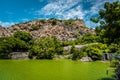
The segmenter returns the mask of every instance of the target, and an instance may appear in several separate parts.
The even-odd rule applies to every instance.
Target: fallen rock
[[[94,61],[89,57],[82,57],[80,60],[80,61],[85,62],[89,62]]]

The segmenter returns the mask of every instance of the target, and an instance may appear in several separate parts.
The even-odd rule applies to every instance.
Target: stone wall
[[[72,46],[65,46],[64,48],[63,46],[63,51],[66,52],[70,52]],[[75,48],[79,50],[82,48],[83,48],[89,45],[87,44],[83,45],[75,45]]]

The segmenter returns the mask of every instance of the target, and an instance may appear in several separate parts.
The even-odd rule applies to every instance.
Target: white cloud
[[[84,19],[87,27],[92,27],[92,28],[97,26],[101,24],[97,23],[99,24],[94,23],[91,21],[90,20],[91,17],[97,14],[98,14],[98,12],[99,10],[104,8],[104,3],[107,2],[113,2],[115,0],[95,0],[97,1],[92,1],[91,4],[94,5],[90,8],[91,9],[86,11]]]
[[[105,2],[113,2],[115,0],[97,0],[91,3],[93,4],[93,5],[90,10],[89,13],[91,13],[91,15],[99,14],[98,13],[99,9],[103,9],[104,7]]]
[[[51,16],[61,19],[66,19],[75,18],[79,18],[85,20],[86,26],[90,27],[94,27],[97,25],[95,24],[94,23],[90,21],[90,18],[94,15],[98,14],[99,9],[102,8],[103,8],[103,6],[106,1],[110,1],[111,2],[110,0],[103,0],[105,1],[101,0],[97,0],[95,1],[89,0],[85,1],[79,0],[57,0],[55,1],[51,0],[51,2],[49,1],[50,2],[41,9],[37,11],[37,14],[40,15],[44,15],[45,18],[48,18],[50,16],[51,18]],[[91,10],[86,10],[84,9],[83,11],[83,6],[87,6],[85,5],[81,5],[84,3],[91,3],[93,6],[89,9]]]
[[[85,14],[84,13],[83,11],[82,11],[80,6],[79,6],[75,8],[70,10],[71,11],[69,11],[65,13],[64,13],[63,17],[66,19],[74,18],[78,18],[83,19]]]
[[[50,16],[56,16],[57,18],[64,19],[77,18],[75,17],[82,19],[83,19],[84,15],[84,11],[82,11],[82,9],[80,5],[76,5],[82,1],[80,0],[59,0],[54,2],[53,1],[44,6],[43,8],[37,11],[38,16],[39,15]]]
[[[16,24],[13,22],[4,22],[0,21],[0,25],[2,25],[4,27],[11,27],[9,26]]]

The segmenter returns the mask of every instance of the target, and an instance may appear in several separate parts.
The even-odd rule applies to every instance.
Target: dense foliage
[[[12,37],[2,37],[4,38],[0,38],[0,53],[2,58],[4,58],[4,55],[7,54],[11,53],[12,52],[17,52],[20,51],[18,52],[22,51],[21,52],[29,50],[28,49],[28,44],[25,44],[27,43],[19,39]]]
[[[76,44],[83,44],[94,43],[99,42],[99,38],[100,40],[99,36],[95,35],[97,34],[86,33],[83,37],[79,38],[76,42]]]
[[[84,53],[84,54],[88,54],[86,55],[90,57],[94,60],[100,60],[103,54],[101,53],[105,53],[109,52],[109,49],[108,49],[106,44],[98,43],[100,44],[92,44],[85,48]]]
[[[81,57],[81,55],[80,50],[77,50],[74,45],[71,47],[70,54],[72,54],[72,55],[71,59],[74,60],[80,59]]]
[[[72,55],[71,59],[76,60],[81,58],[82,57],[91,57],[93,61],[94,60],[101,60],[103,55],[103,53],[107,53],[110,52],[109,48],[106,44],[98,43],[91,43],[93,44],[88,44],[88,46],[85,46],[83,47],[79,50],[74,47],[76,46],[72,46],[70,51],[70,55],[71,53]]]
[[[31,58],[36,57],[38,59],[53,59],[55,54],[62,54],[63,50],[61,46],[60,47],[60,43],[57,39],[53,39],[49,37],[45,37],[47,38],[39,38],[38,42],[31,48],[29,52],[30,52],[29,58],[30,57]]]
[[[24,41],[29,44],[33,44],[33,37],[30,33],[22,31],[16,31],[13,35],[14,37]]]
[[[97,23],[100,23],[100,27],[99,25],[96,29],[97,34],[100,35],[101,39],[102,37],[102,42],[110,44],[113,42],[116,43],[118,43],[120,38],[120,2],[116,1],[118,2],[114,2],[112,3],[106,2],[104,6],[104,9],[100,9],[99,11],[99,15],[98,18],[91,18],[91,20]]]
[[[95,43],[100,42],[100,37],[95,34],[87,33],[85,35],[76,40],[66,41],[62,43],[62,46],[75,45],[87,44],[91,43]]]
[[[12,52],[21,52],[28,51],[29,47],[30,48],[32,37],[29,33],[18,31],[16,33],[15,31],[13,38],[12,36],[10,37],[1,37],[0,40],[0,55],[3,56],[1,55],[5,56],[3,55],[8,54]]]

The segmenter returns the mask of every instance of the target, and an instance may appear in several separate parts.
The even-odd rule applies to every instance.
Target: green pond
[[[108,76],[106,73],[107,73],[106,71],[109,67],[109,63],[101,62],[80,62],[69,60],[63,59],[59,59],[61,60],[0,60],[0,80],[116,80],[114,79],[113,78],[114,72],[113,70],[109,70],[108,72]]]

